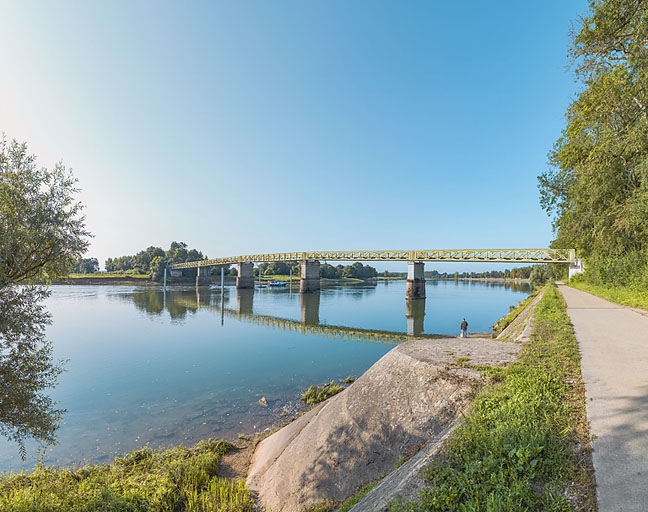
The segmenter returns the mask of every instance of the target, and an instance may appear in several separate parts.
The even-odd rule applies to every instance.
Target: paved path
[[[620,511],[627,512],[648,512],[648,316],[564,285],[559,285],[559,289],[567,303],[567,311],[572,322],[581,352],[581,367],[586,389],[587,413],[593,437],[593,460],[597,485],[597,498],[600,512]]]

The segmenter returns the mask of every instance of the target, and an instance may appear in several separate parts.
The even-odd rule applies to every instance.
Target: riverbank
[[[408,341],[391,350],[350,386],[261,442],[254,453],[247,478],[248,487],[258,495],[262,506],[268,509],[286,512],[299,512],[306,508],[328,500],[338,503],[352,495],[360,488],[388,474],[402,461],[419,452],[430,440],[438,437],[463,413],[476,390],[484,384],[484,374],[475,367],[505,365],[514,361],[521,345],[511,342],[501,342],[486,338],[471,337]]]
[[[152,294],[147,290],[142,290],[134,292],[133,298],[134,302],[138,307],[137,308],[138,312],[145,310],[141,307],[143,306],[142,299],[151,296],[158,297],[158,298],[162,296],[160,292],[155,292],[158,294]],[[281,349],[284,345],[283,340],[287,336],[280,336],[281,342],[277,339],[275,343],[269,343],[268,338],[264,335],[264,346],[272,345],[271,352],[275,352],[279,351],[281,354]],[[212,435],[217,435],[214,430],[210,430],[211,423],[203,428],[203,433],[189,439],[194,439],[194,441],[186,441],[187,443],[191,443],[195,442],[195,440]],[[155,427],[154,421],[156,416],[149,413],[142,415],[142,425],[146,427]],[[354,291],[352,294],[348,296],[351,300],[351,304],[353,305],[353,311],[355,316],[362,314],[362,309],[357,307],[358,302],[356,298],[357,296]],[[382,290],[382,289],[390,291],[390,297],[391,296],[396,296],[397,298],[398,304],[401,304],[402,296],[401,292],[394,294],[391,287],[387,287],[379,286],[378,291]],[[87,301],[83,300],[74,306],[77,316],[85,317],[82,307]],[[449,285],[448,291],[452,290],[454,292],[455,290],[464,289],[468,290],[469,288],[472,290],[472,286],[460,285],[457,289],[454,285]],[[115,301],[111,299],[105,303],[105,306],[109,306],[113,304],[124,304],[123,300]],[[97,310],[97,301],[92,301],[88,302],[88,308],[91,310]],[[274,296],[281,297],[288,297],[288,294],[260,294],[269,298]],[[94,434],[89,424],[87,424],[87,428],[88,434],[93,436],[91,440],[94,440]],[[204,364],[208,364],[210,358],[202,356],[199,360],[203,362]],[[184,407],[185,404],[181,401],[177,405],[173,406],[175,411],[179,407]],[[209,312],[205,310],[202,310],[202,314],[205,316],[204,320],[208,320],[207,316],[210,316]],[[225,460],[229,455],[227,453],[223,459],[222,467],[224,472],[226,466]],[[374,291],[372,290],[366,292],[368,297],[375,297]],[[158,351],[161,347],[160,341],[156,341],[155,346],[155,350]],[[236,429],[230,438],[229,436],[223,437],[226,439],[236,439]],[[151,327],[156,327],[152,324],[146,324],[147,332],[150,332]],[[116,292],[107,290],[106,293],[106,297],[109,297]],[[118,342],[122,337],[113,335],[111,338]],[[270,392],[268,387],[264,386],[263,391],[264,395]],[[182,430],[185,436],[187,435],[188,429],[185,425]],[[285,347],[288,350],[294,350],[293,345],[291,344]],[[103,315],[103,317],[111,316],[108,310],[106,310]],[[275,370],[279,371],[276,364],[270,364]],[[259,395],[252,403],[256,404],[257,400],[262,395]],[[188,322],[188,327],[198,322]],[[82,290],[79,292],[85,295],[88,291]],[[185,337],[186,335],[186,329],[184,327],[182,330]],[[508,298],[505,303],[506,304],[515,303],[515,301],[508,302]],[[213,380],[214,372],[209,372],[212,377],[210,380]],[[114,345],[111,345],[113,349],[117,350],[120,347],[114,347]],[[72,296],[75,296],[76,292],[75,291],[71,291]],[[267,356],[264,360],[264,364],[267,365]],[[204,418],[199,418],[199,421],[202,421],[204,425]],[[176,369],[179,367],[178,364],[173,364]],[[103,296],[103,292],[99,292],[99,296]],[[454,342],[461,341],[461,340],[452,339]],[[219,468],[219,477],[224,475],[220,473],[220,469]],[[270,395],[268,395],[269,399],[268,402],[273,402],[270,399]],[[155,446],[156,444],[152,442],[151,446]],[[329,346],[330,342],[323,345]],[[505,296],[511,296],[508,292]],[[323,294],[323,298],[326,298],[326,294]],[[214,322],[208,322],[213,326]],[[178,363],[179,362],[174,359],[174,363]],[[120,297],[123,292],[119,292]],[[170,296],[167,296],[167,300],[169,300]],[[355,375],[359,374],[357,373],[350,373]],[[213,343],[213,340],[210,344],[210,347]],[[363,369],[361,373],[362,373],[366,370]],[[342,295],[342,297],[346,297],[346,295]],[[138,317],[142,316],[138,313]],[[260,335],[263,333],[259,332],[258,334]],[[291,354],[294,352],[290,352],[287,354]],[[310,382],[318,382],[317,380]],[[436,309],[437,313],[440,310]],[[240,452],[236,455],[241,455]],[[172,293],[171,299],[174,295]],[[396,309],[392,307],[391,310]],[[155,373],[160,374],[159,371]],[[378,358],[374,359],[375,362]],[[343,302],[349,302],[348,300]],[[120,322],[121,325],[124,322]],[[350,344],[344,344],[345,346]],[[192,371],[196,371],[194,368]],[[242,431],[246,433],[246,430]],[[186,297],[181,297],[184,299]],[[165,328],[165,333],[167,330]],[[473,324],[476,325],[476,322]],[[370,346],[373,347],[373,344]],[[339,297],[337,300],[339,301]],[[348,375],[347,373],[344,374]],[[403,285],[404,288],[404,282]]]
[[[382,481],[352,509],[357,512],[379,511],[396,498],[415,503],[394,505],[396,510],[454,510],[463,503],[479,503],[485,508],[498,502],[507,511],[523,505],[530,509],[566,508],[582,511],[595,509],[594,483],[577,346],[561,301],[552,287],[548,297],[535,297],[510,325],[515,337],[526,344],[474,338],[408,342],[391,351],[345,391],[263,441],[255,451],[246,481],[264,507],[286,512],[299,511],[317,506],[317,510],[335,510],[343,500],[364,486]],[[427,491],[420,505],[417,491],[434,483],[435,492]],[[433,406],[425,400],[430,393],[440,393]],[[413,448],[415,438],[424,449]],[[473,403],[471,394],[481,390]]]

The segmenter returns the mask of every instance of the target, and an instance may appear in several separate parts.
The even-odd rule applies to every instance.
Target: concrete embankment
[[[411,340],[390,351],[348,388],[261,442],[255,452],[248,475],[247,485],[258,494],[261,505],[272,511],[297,512],[311,505],[329,499],[341,501],[353,495],[365,484],[381,479],[393,471],[401,460],[410,460],[398,470],[400,478],[382,481],[381,487],[391,482],[386,492],[371,494],[380,501],[397,493],[404,495],[415,492],[419,486],[412,479],[447,433],[470,400],[482,377],[479,371],[459,367],[465,361],[473,365],[503,365],[515,360],[521,347],[517,343],[497,341],[487,338]],[[375,503],[364,510],[378,510]]]

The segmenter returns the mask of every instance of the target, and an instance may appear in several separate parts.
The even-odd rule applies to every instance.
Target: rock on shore
[[[514,360],[520,348],[519,344],[494,341],[487,338],[415,340],[400,345],[384,356],[361,377],[345,390],[307,413],[260,443],[255,452],[247,479],[248,487],[258,493],[261,505],[276,512],[299,512],[310,505],[329,499],[341,501],[356,493],[362,486],[381,478],[393,470],[398,461],[411,456],[454,421],[468,402],[481,377],[478,371],[456,367],[459,358],[473,365],[502,365]]]

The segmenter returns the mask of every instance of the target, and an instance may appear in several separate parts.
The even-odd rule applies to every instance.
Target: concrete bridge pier
[[[424,268],[424,262],[412,261],[408,261],[408,271],[406,289],[406,300],[417,300],[426,298]]]
[[[196,286],[207,286],[211,284],[211,274],[212,266],[201,266],[197,267],[196,282]]]
[[[320,292],[320,260],[305,260],[301,262],[300,293],[305,293]]]
[[[236,288],[239,289],[254,288],[254,275],[253,271],[254,265],[252,262],[238,262],[237,267],[238,273],[236,283]]]

